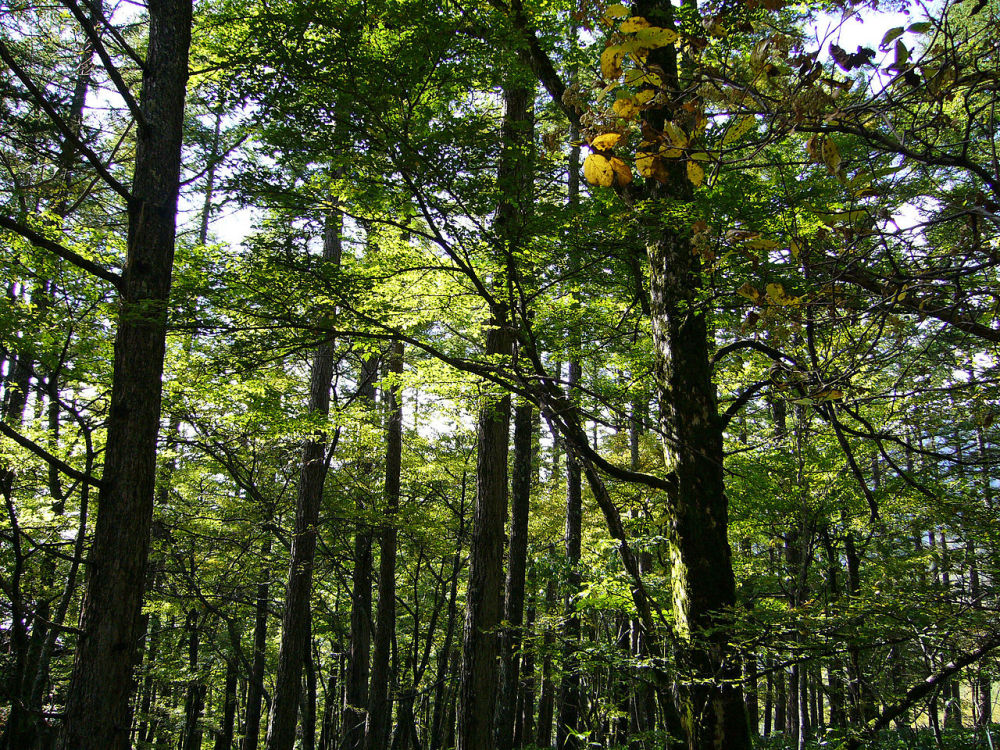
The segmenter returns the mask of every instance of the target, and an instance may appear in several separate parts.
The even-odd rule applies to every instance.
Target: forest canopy
[[[415,0],[60,0],[52,4],[7,0],[0,9],[0,495],[0,749],[501,750],[992,747],[1000,652],[998,412],[1000,321],[1000,4],[996,1],[708,0],[419,2]]]

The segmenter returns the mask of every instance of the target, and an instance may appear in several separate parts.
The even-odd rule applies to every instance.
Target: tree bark
[[[384,750],[389,744],[392,703],[390,697],[390,655],[395,632],[397,517],[399,505],[402,445],[402,409],[398,383],[393,383],[388,392],[389,420],[387,430],[384,494],[385,500],[384,520],[380,533],[379,593],[375,639],[373,645],[371,679],[365,737],[365,750]],[[395,340],[389,359],[389,373],[399,376],[403,368],[403,344]]]
[[[186,629],[188,633],[188,682],[185,700],[185,721],[181,746],[182,750],[200,750],[202,739],[202,731],[200,722],[204,707],[206,686],[198,673],[198,665],[200,638],[200,624],[199,612],[195,609],[191,609],[187,616]]]
[[[287,583],[277,672],[266,743],[267,750],[291,750],[294,743],[300,691],[300,682],[304,656],[310,637],[309,625],[313,567],[319,514],[327,468],[326,456],[327,436],[321,429],[304,443],[297,495],[295,524]],[[316,350],[312,366],[308,410],[310,415],[324,419],[329,413],[330,393],[333,371],[335,345],[331,339]],[[341,247],[339,213],[331,209],[327,216],[324,229],[323,260],[335,265],[340,263]]]
[[[520,654],[525,596],[525,585],[531,482],[534,459],[533,450],[533,409],[530,403],[521,403],[515,410],[513,474],[511,485],[511,517],[508,550],[508,568],[505,591],[504,621],[508,624],[501,634],[500,684],[498,692],[496,726],[496,743],[498,750],[510,750],[514,742],[517,700],[522,660]]]
[[[360,750],[364,742],[367,706],[372,628],[372,536],[367,524],[362,522],[356,525],[354,543],[354,568],[352,574],[352,589],[348,667],[344,696],[342,750]],[[371,356],[363,361],[359,376],[358,397],[374,409],[375,399],[375,382],[378,373],[379,357]],[[358,515],[365,511],[359,498]]]
[[[244,724],[244,736],[241,750],[256,750],[259,742],[261,709],[263,694],[263,682],[265,666],[268,610],[270,591],[269,579],[271,571],[265,570],[257,588],[255,612],[255,623],[253,639],[253,657],[251,673],[248,677],[248,685]],[[262,559],[267,560],[271,551],[271,537],[266,537],[260,552]]]
[[[491,750],[495,747],[494,724],[499,673],[497,633],[502,597],[504,532],[508,500],[507,490],[509,429],[511,402],[509,393],[485,397],[478,416],[477,492],[473,517],[469,578],[461,664],[457,724],[458,750]],[[497,181],[502,193],[495,226],[498,248],[497,259],[512,279],[515,267],[514,252],[520,243],[523,219],[527,214],[530,199],[532,170],[523,168],[530,162],[532,90],[522,85],[508,85],[504,90],[503,146],[498,171]],[[497,297],[493,302],[485,352],[488,359],[505,359],[513,354],[511,306],[501,299],[509,291],[498,284]]]
[[[140,106],[144,122],[139,127],[132,189],[128,209],[128,256],[121,283],[105,458],[94,539],[90,552],[87,588],[80,621],[81,630],[66,704],[61,745],[66,750],[124,750],[128,744],[131,721],[132,673],[145,578],[156,471],[156,440],[159,424],[167,310],[173,261],[183,119],[192,10],[191,0],[150,0],[149,8],[149,37]]]

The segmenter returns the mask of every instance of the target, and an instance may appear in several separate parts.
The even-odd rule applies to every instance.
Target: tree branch
[[[132,196],[128,189],[111,174],[94,151],[87,146],[73,131],[23,69],[18,65],[11,52],[4,42],[0,39],[0,58],[14,73],[28,91],[34,101],[45,113],[62,135],[66,139],[87,158],[87,160],[108,186],[125,200],[131,202]]]
[[[103,488],[103,483],[89,474],[76,469],[49,452],[45,449],[13,429],[5,423],[0,420],[0,433],[6,436],[19,445],[35,454],[60,471],[70,477],[90,485],[99,489]]]
[[[0,215],[0,227],[7,229],[23,237],[39,248],[46,250],[89,273],[112,284],[116,290],[121,291],[123,282],[122,278],[117,274],[67,248],[61,244],[47,238],[43,235],[7,216]]]

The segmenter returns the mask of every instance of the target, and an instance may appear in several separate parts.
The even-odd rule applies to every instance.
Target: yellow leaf
[[[687,146],[688,142],[688,138],[684,131],[673,121],[667,121],[664,125],[665,132],[667,133],[673,146],[677,148],[683,148]]]
[[[619,78],[622,74],[621,63],[624,57],[625,52],[620,45],[613,45],[605,49],[601,56],[601,73],[604,78],[610,80]]]
[[[583,167],[585,177],[590,184],[605,187],[611,187],[614,181],[614,171],[611,162],[605,157],[599,154],[591,154],[585,159]]]
[[[657,73],[639,68],[633,68],[628,71],[625,76],[625,85],[637,87],[643,85],[649,85],[655,88],[662,86],[662,79]]]
[[[666,158],[676,158],[680,157],[683,153],[682,149],[676,148],[667,148],[662,151],[663,156]]]
[[[613,157],[610,162],[613,173],[619,186],[623,186],[627,185],[633,181],[633,177],[630,168],[625,164],[623,160],[617,157]]]
[[[687,161],[687,174],[688,178],[695,187],[701,186],[705,176],[705,172],[696,161]]]
[[[723,146],[727,145],[740,139],[754,124],[754,118],[751,116],[742,116],[730,124],[723,138],[722,142]]]
[[[654,173],[654,166],[655,160],[659,157],[654,153],[639,151],[636,155],[636,167],[642,177],[653,177]]]
[[[679,36],[675,31],[661,27],[649,26],[649,27],[638,30],[636,34],[636,39],[646,47],[653,49],[672,44],[678,40]]]
[[[631,98],[622,98],[615,101],[613,108],[614,113],[619,117],[626,119],[628,119],[639,113],[639,110],[635,101]]]
[[[622,3],[616,3],[609,6],[604,13],[604,18],[607,19],[623,18],[629,15],[628,9]]]
[[[620,133],[615,133],[606,133],[598,136],[593,139],[590,144],[594,150],[606,150],[612,148],[621,140],[622,136]]]
[[[775,249],[780,246],[778,243],[772,240],[764,239],[753,239],[745,243],[745,247],[752,249]]]
[[[633,16],[623,22],[620,27],[620,31],[623,33],[634,33],[642,29],[650,27],[651,25],[646,19],[638,16]]]
[[[747,282],[743,284],[740,288],[736,290],[739,295],[747,299],[754,301],[758,299],[760,295],[757,289]]]
[[[835,174],[839,171],[842,160],[836,145],[832,138],[828,136],[823,140],[821,152],[823,161],[826,165],[830,174]]]
[[[799,245],[796,241],[792,240],[790,243],[790,251],[793,259],[798,259],[801,252],[801,249]]]
[[[653,99],[656,94],[654,90],[647,88],[636,93],[634,98],[637,104],[641,106]]]
[[[785,296],[783,285],[779,283],[770,283],[766,285],[766,296],[769,301],[773,302],[777,302],[783,299]]]

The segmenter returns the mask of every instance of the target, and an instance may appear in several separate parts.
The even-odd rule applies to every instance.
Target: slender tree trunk
[[[294,743],[303,659],[310,640],[309,628],[313,567],[320,507],[327,470],[326,454],[328,437],[321,431],[306,440],[303,447],[296,506],[295,525],[286,591],[278,665],[266,743],[267,750],[291,750]],[[329,412],[335,346],[332,340],[319,346],[315,354],[311,374],[308,410],[311,415],[325,417]],[[339,212],[332,210],[327,215],[324,229],[323,260],[333,265],[339,265],[341,253],[341,224]]]
[[[463,471],[462,475],[457,540],[452,569],[444,641],[438,654],[438,664],[434,698],[434,705],[431,725],[430,750],[438,750],[448,746],[447,737],[451,731],[450,717],[451,713],[450,702],[447,698],[451,681],[452,647],[457,621],[457,597],[458,581],[462,565],[462,548],[465,535],[465,522],[467,499],[467,473]]]
[[[307,641],[303,661],[304,677],[302,689],[303,693],[300,713],[302,726],[302,735],[301,750],[315,750],[316,740],[316,722],[317,690],[316,667],[313,657],[312,642],[312,627],[310,618],[310,637]]]
[[[529,509],[532,473],[534,461],[533,450],[533,409],[530,403],[520,403],[515,411],[513,474],[511,485],[511,518],[508,551],[508,568],[505,591],[504,620],[508,625],[501,635],[500,683],[498,692],[496,726],[496,745],[498,750],[510,750],[514,743],[517,701],[519,690],[522,659],[520,655],[525,595]]]
[[[67,750],[125,750],[131,725],[132,674],[145,578],[156,471],[156,440],[159,424],[167,309],[173,261],[183,118],[192,12],[191,0],[151,0],[148,5],[149,31],[140,107],[144,122],[138,130],[134,176],[128,210],[128,259],[122,276],[105,455],[94,540],[90,552],[87,588],[80,621],[81,631],[67,697],[61,746]]]
[[[575,599],[581,586],[580,565],[582,533],[582,468],[571,451],[567,451],[566,466],[566,508],[564,541],[568,573],[564,606],[566,618],[563,630],[563,677],[560,685],[559,708],[556,735],[556,747],[560,750],[576,750],[583,745],[579,738],[581,719],[581,705],[580,676],[577,652],[580,638],[580,621],[575,609]],[[569,330],[568,374],[566,384],[567,398],[574,399],[582,373],[579,361],[580,330]],[[568,160],[568,202],[572,210],[579,203],[580,146],[571,146]],[[575,259],[570,262],[571,283],[575,283],[579,264]],[[579,136],[576,126],[571,126],[570,143],[577,143]]]
[[[185,721],[181,746],[182,750],[200,750],[202,739],[201,719],[204,708],[206,686],[199,673],[200,619],[197,609],[191,609],[187,616],[186,629],[188,633],[188,670],[189,674],[185,702]]]
[[[372,536],[367,524],[359,523],[355,529],[350,630],[350,647],[344,697],[342,750],[359,750],[363,747],[368,701],[369,668],[372,631]],[[378,373],[379,357],[369,357],[363,362],[359,376],[358,398],[374,409],[375,404],[375,383]],[[359,498],[358,515],[365,511]]]
[[[251,673],[248,677],[248,685],[244,724],[244,736],[241,750],[256,750],[259,742],[261,710],[263,695],[263,683],[265,667],[268,607],[270,594],[270,571],[265,569],[262,574],[262,578],[257,587],[255,611],[255,623],[253,639],[253,656]],[[261,548],[261,558],[266,561],[271,551],[271,537],[266,537]]]
[[[222,718],[219,731],[216,735],[214,750],[232,750],[235,720],[237,705],[237,689],[239,674],[235,657],[230,657],[226,663],[226,671],[222,702]]]
[[[389,420],[387,432],[386,467],[384,490],[385,503],[384,520],[380,533],[379,592],[375,640],[373,646],[371,680],[365,738],[365,750],[383,750],[389,745],[392,704],[390,697],[390,651],[395,634],[397,519],[399,503],[402,445],[402,409],[398,384],[394,383],[389,390]],[[403,347],[401,342],[395,341],[389,359],[389,372],[396,377],[403,372]]]
[[[535,744],[540,748],[548,748],[551,744],[551,737],[555,700],[555,689],[553,679],[552,657],[551,653],[555,643],[555,639],[550,627],[544,626],[542,638],[542,649],[541,678],[539,699],[537,731]],[[545,613],[551,613],[556,606],[557,594],[556,581],[550,577],[545,590]]]

